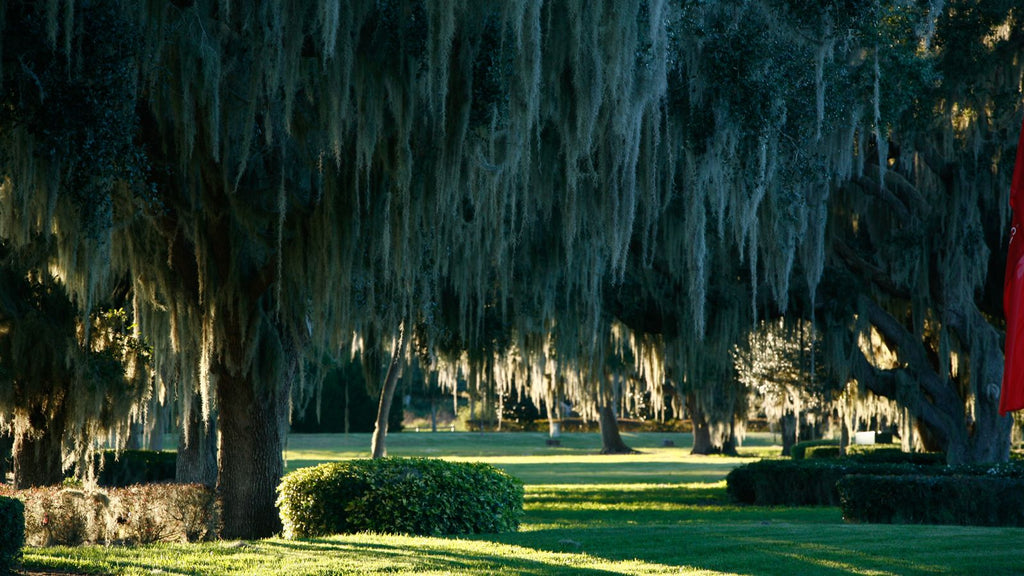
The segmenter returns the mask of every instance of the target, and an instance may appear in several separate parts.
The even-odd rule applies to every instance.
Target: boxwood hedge
[[[504,532],[517,530],[523,510],[523,487],[519,480],[492,466],[480,463],[460,463],[424,458],[385,458],[374,460],[355,460],[323,464],[294,471],[284,477],[278,489],[278,505],[286,537],[299,538],[365,531],[427,535]]]
[[[838,459],[775,460],[764,460],[748,464],[734,469],[727,475],[727,491],[733,500],[740,503],[771,506],[777,505],[792,506],[820,505],[833,506],[840,505],[840,497],[835,485],[841,478],[854,474],[878,476],[948,476],[955,475],[1024,478],[1024,463],[1013,462],[995,465],[978,465],[953,467],[907,462],[890,463],[874,461],[870,458],[850,457]]]
[[[20,563],[21,551],[24,541],[24,507],[22,502],[14,498],[0,497],[0,574],[13,573],[14,568]]]
[[[855,522],[884,523],[916,523],[994,526],[1024,526],[1024,479],[1017,477],[968,475],[924,476],[871,476],[855,474],[844,477],[837,484],[844,520]]]

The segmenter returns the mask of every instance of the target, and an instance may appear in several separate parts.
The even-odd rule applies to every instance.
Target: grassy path
[[[688,454],[689,438],[681,434],[628,434],[625,440],[644,453],[627,456],[595,455],[600,440],[593,434],[565,434],[561,447],[546,447],[543,434],[407,433],[394,435],[388,443],[391,455],[420,455],[488,461],[526,480],[526,517],[519,533],[455,538],[432,538],[363,534],[294,542],[276,539],[253,542],[223,542],[200,545],[171,544],[128,549],[113,547],[27,550],[26,563],[29,567],[116,574],[264,574],[288,576],[344,574],[520,574],[524,575],[689,574],[728,575],[791,574],[862,575],[1024,574],[1024,529],[929,526],[848,525],[835,508],[767,508],[734,506],[727,501],[722,478],[733,467],[748,458],[694,457]],[[325,460],[364,457],[369,443],[368,435],[339,436],[292,436],[286,453],[289,469]],[[747,454],[764,453],[772,438],[756,436],[748,441]],[[678,447],[662,447],[663,440],[672,439]]]

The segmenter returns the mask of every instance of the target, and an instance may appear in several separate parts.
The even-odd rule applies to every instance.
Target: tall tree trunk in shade
[[[606,404],[601,407],[599,417],[599,422],[602,445],[601,454],[625,454],[637,452],[631,448],[622,440],[617,421],[617,417],[611,404]]]
[[[218,423],[219,429],[217,490],[221,497],[223,526],[221,536],[226,539],[235,538],[253,539],[272,536],[281,531],[281,525],[276,505],[276,493],[283,471],[283,437],[289,403],[290,377],[281,383],[267,382],[261,383],[223,371],[217,376]]]
[[[20,489],[61,484],[63,480],[62,457],[61,458],[62,439],[65,428],[65,413],[63,408],[57,410],[48,417],[40,407],[35,407],[29,417],[32,429],[15,434],[12,454],[14,477],[14,488]]]

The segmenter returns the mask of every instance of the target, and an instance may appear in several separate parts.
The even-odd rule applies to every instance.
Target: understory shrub
[[[196,484],[151,484],[116,488],[86,490],[55,486],[15,491],[9,488],[3,488],[4,495],[17,498],[24,503],[24,537],[27,544],[35,546],[66,545],[71,546],[90,543],[142,544],[160,542],[212,540],[216,537],[219,517],[215,492],[207,487]]]
[[[13,573],[14,568],[20,563],[21,549],[24,543],[24,515],[23,504],[19,500],[0,496],[0,574]]]
[[[507,532],[517,530],[523,510],[523,487],[519,480],[492,466],[480,463],[451,462],[424,458],[385,458],[373,460],[355,460],[323,464],[294,471],[284,477],[278,489],[278,504],[286,538],[300,538],[366,531],[428,535]]]
[[[839,459],[776,460],[764,460],[748,464],[734,469],[727,475],[727,491],[733,500],[740,503],[771,506],[802,506],[813,505],[836,506],[840,504],[836,483],[843,477],[853,474],[880,476],[948,476],[953,475],[1002,477],[1007,478],[1024,478],[1024,465],[1015,462],[993,465],[977,465],[952,467],[906,462],[889,463],[872,461],[858,456]]]
[[[844,519],[853,522],[884,523],[915,523],[993,526],[1024,526],[1024,479],[1017,477],[966,475],[930,476],[873,476],[854,474],[840,479],[837,485]]]

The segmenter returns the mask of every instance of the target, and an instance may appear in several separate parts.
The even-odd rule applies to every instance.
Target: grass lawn
[[[518,533],[454,538],[432,538],[365,534],[299,541],[272,539],[254,542],[222,542],[199,545],[168,544],[135,548],[105,547],[26,549],[26,569],[125,574],[276,574],[289,576],[343,574],[573,574],[590,575],[613,574],[845,574],[849,575],[1024,574],[1024,529],[929,526],[854,525],[844,524],[837,508],[769,508],[733,506],[726,498],[723,476],[733,467],[753,457],[774,452],[771,436],[752,436],[738,458],[689,456],[690,436],[683,434],[624,434],[626,442],[643,453],[626,456],[596,455],[600,442],[597,434],[565,434],[560,447],[546,447],[542,433],[408,433],[389,437],[389,454],[399,456],[427,456],[490,462],[522,478],[526,484],[526,517]],[[286,451],[289,470],[322,461],[366,456],[369,435],[292,435]],[[669,438],[677,447],[661,446]]]

